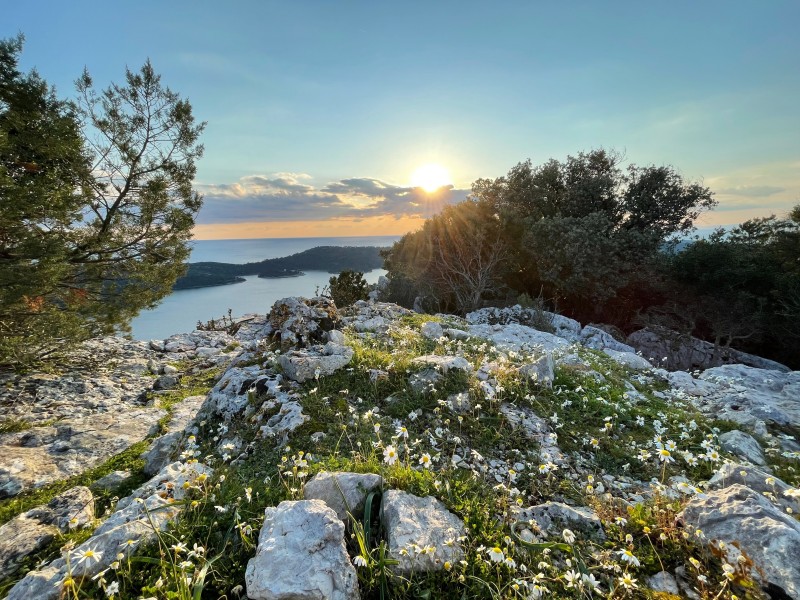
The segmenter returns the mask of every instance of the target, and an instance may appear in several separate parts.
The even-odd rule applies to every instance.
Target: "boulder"
[[[90,487],[93,491],[112,491],[118,488],[128,481],[132,475],[130,471],[124,470],[116,470],[102,477],[91,484]]]
[[[782,480],[761,469],[754,466],[736,463],[725,463],[721,467],[708,482],[708,489],[721,489],[737,484],[745,486],[762,494],[770,495],[783,510],[790,510],[795,514],[800,514],[800,497],[786,494],[794,489]]]
[[[786,372],[791,369],[779,363],[733,349],[716,347],[711,343],[664,328],[646,328],[630,333],[626,342],[653,363],[671,371],[701,369],[706,369],[726,364],[742,364],[758,368]]]
[[[572,507],[559,502],[546,502],[546,503],[516,510],[514,516],[520,522],[532,525],[539,530],[531,532],[537,537],[541,535],[546,538],[556,537],[561,538],[563,529],[569,529],[586,537],[601,541],[605,539],[605,533],[601,521],[594,511],[588,507]]]
[[[405,575],[415,572],[441,570],[445,562],[456,563],[465,556],[458,539],[466,534],[463,522],[434,497],[421,498],[401,491],[390,490],[384,493],[382,501],[382,522],[386,531],[388,547],[390,557],[399,563],[392,568],[397,574]]]
[[[620,342],[613,337],[610,333],[591,325],[587,325],[580,331],[579,341],[586,347],[599,350],[607,349],[606,348],[620,352],[636,353],[635,349],[631,346]]]
[[[766,588],[772,588],[771,596],[775,597],[775,588],[783,593],[781,597],[795,598],[800,597],[800,565],[796,559],[800,554],[800,522],[777,507],[761,494],[745,486],[736,484],[692,499],[679,516],[679,520],[693,530],[700,529],[709,543],[724,542],[728,562],[735,565],[741,553],[753,562],[752,576]]]
[[[535,351],[551,353],[558,350],[566,350],[570,343],[562,338],[552,334],[540,331],[524,325],[513,324],[503,325],[475,324],[469,327],[470,336],[486,339],[494,343],[497,348],[503,350],[512,350],[516,352],[527,351]]]
[[[411,364],[422,365],[432,367],[436,370],[446,374],[451,370],[458,370],[468,372],[472,371],[472,366],[465,358],[457,356],[425,355],[413,359]]]
[[[344,541],[345,527],[334,511],[321,500],[283,501],[276,507],[268,507],[265,511],[265,519],[260,533],[255,557],[248,562],[245,577],[248,598],[255,600],[356,600],[360,597],[357,575],[348,555]]]
[[[616,362],[627,368],[634,370],[645,370],[652,369],[653,365],[645,359],[635,353],[618,351],[608,348],[604,348],[602,351]]]
[[[329,507],[335,511],[338,518],[346,523],[350,520],[349,513],[356,519],[362,519],[367,494],[381,489],[383,480],[381,476],[374,474],[363,474],[344,472],[320,472],[310,479],[304,487],[304,499],[309,500],[322,500]]]
[[[301,297],[288,297],[276,301],[273,305],[269,315],[272,336],[280,340],[283,349],[295,346],[305,347],[325,341],[326,332],[337,328],[340,320],[338,311],[332,299],[324,297],[317,297],[309,299]]]
[[[354,354],[353,348],[341,345],[329,341],[325,346],[316,346],[310,349],[295,350],[279,356],[279,363],[283,369],[286,376],[291,379],[300,383],[323,376],[329,375],[349,364]]]
[[[525,379],[543,387],[552,388],[552,384],[555,377],[554,369],[555,365],[552,354],[545,353],[535,360],[518,368],[519,374]]]
[[[428,321],[423,323],[421,327],[421,333],[424,338],[431,340],[437,340],[443,336],[444,332],[442,326],[438,322],[434,321]]]
[[[733,430],[722,434],[718,438],[722,449],[755,465],[763,466],[767,464],[761,447],[757,440],[752,436],[744,432],[737,430]]]

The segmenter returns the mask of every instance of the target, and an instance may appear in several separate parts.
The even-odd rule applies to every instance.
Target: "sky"
[[[476,178],[497,178],[528,157],[536,164],[600,147],[623,152],[627,161],[640,165],[673,165],[686,180],[699,181],[713,190],[720,206],[700,219],[698,226],[726,225],[769,214],[783,215],[800,201],[800,41],[800,3],[796,0],[745,1],[502,1],[269,1],[143,0],[114,7],[107,2],[41,0],[33,11],[29,2],[5,3],[0,21],[0,38],[24,33],[23,70],[33,67],[65,97],[74,96],[74,81],[86,66],[99,88],[123,79],[126,66],[136,70],[149,57],[164,83],[192,103],[196,117],[207,122],[195,185],[206,197],[194,233],[198,239],[372,235],[399,235],[413,230],[445,204],[464,200]],[[447,170],[446,186],[430,195],[412,174],[430,163]]]

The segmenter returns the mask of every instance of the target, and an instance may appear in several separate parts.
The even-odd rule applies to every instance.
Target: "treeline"
[[[707,239],[686,242],[700,213],[716,205],[712,192],[701,184],[685,181],[671,166],[622,166],[620,155],[602,149],[535,166],[529,161],[518,164],[504,177],[475,181],[469,199],[429,219],[419,231],[406,235],[384,254],[391,299],[410,307],[419,296],[427,310],[466,312],[485,305],[507,305],[537,297],[551,309],[584,322],[608,323],[627,333],[645,326],[664,327],[777,360],[800,368],[800,206],[785,219],[767,218],[752,220],[727,233],[720,230]]]
[[[320,246],[289,256],[242,264],[210,262],[189,263],[186,275],[177,280],[174,289],[178,290],[229,284],[243,281],[244,275],[255,275],[266,278],[302,276],[304,270],[325,271],[331,273],[339,273],[346,270],[365,272],[381,267],[383,262],[380,252],[383,248],[372,246],[356,247]]]

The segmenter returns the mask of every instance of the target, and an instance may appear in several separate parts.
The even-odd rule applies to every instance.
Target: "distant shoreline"
[[[367,272],[383,266],[383,259],[379,253],[387,246],[319,246],[288,256],[241,264],[214,262],[209,261],[189,263],[187,273],[176,281],[173,291],[228,285],[243,282],[243,276],[254,275],[260,278],[283,278],[300,277],[304,275],[304,270],[326,271],[332,274],[337,274],[345,270]]]

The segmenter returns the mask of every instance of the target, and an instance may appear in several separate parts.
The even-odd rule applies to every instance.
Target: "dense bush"
[[[343,307],[351,305],[357,301],[367,299],[368,295],[368,285],[361,272],[345,270],[338,275],[330,278],[329,283],[330,294],[337,307]]]

